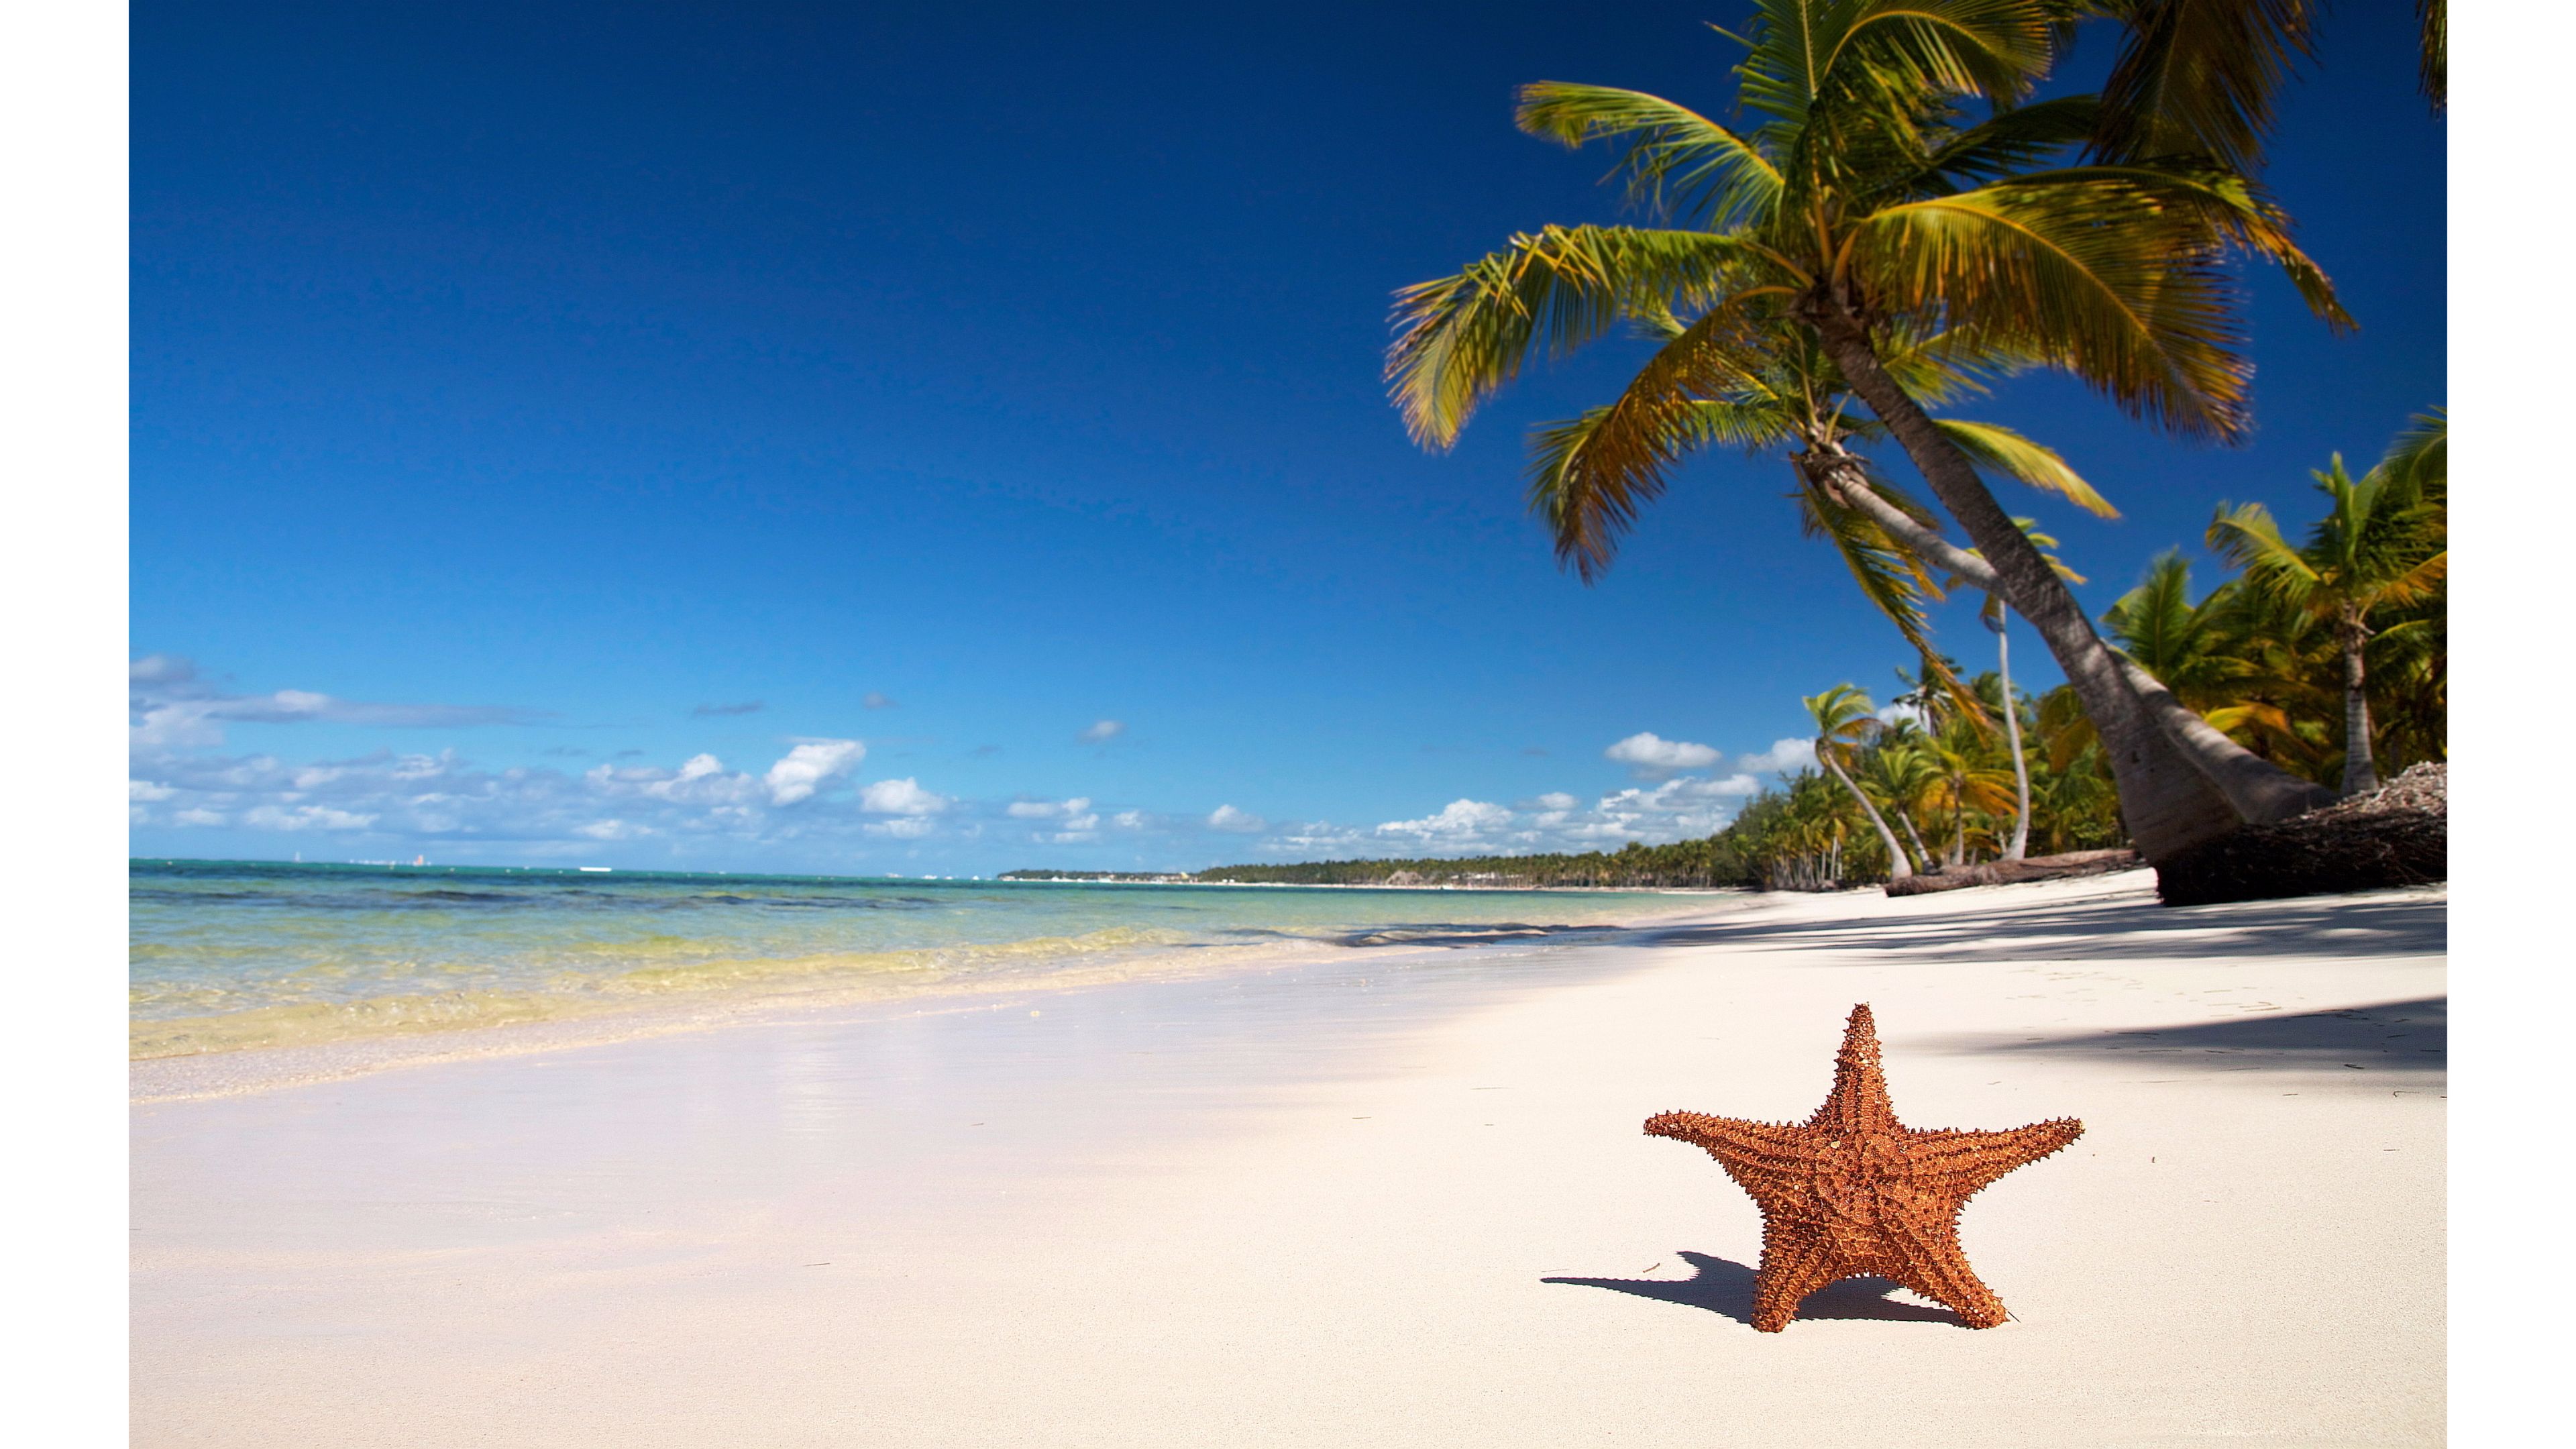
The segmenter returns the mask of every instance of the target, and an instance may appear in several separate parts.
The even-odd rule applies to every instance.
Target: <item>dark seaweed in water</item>
[[[1504,923],[1438,923],[1390,925],[1339,937],[1339,944],[1349,947],[1420,946],[1460,947],[1516,940],[1546,939],[1567,935],[1599,935],[1614,932],[1617,928],[1569,925],[1537,925],[1510,922]]]
[[[764,897],[717,893],[668,902],[673,908],[708,904],[789,910],[812,909],[829,910],[852,909],[864,910],[913,909],[940,904],[930,898],[915,896],[859,896]]]

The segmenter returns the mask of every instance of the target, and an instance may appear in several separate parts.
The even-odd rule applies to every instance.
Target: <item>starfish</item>
[[[1852,1010],[1827,1101],[1802,1125],[1773,1124],[1681,1112],[1660,1113],[1644,1123],[1646,1133],[1693,1143],[1705,1149],[1758,1204],[1764,1219],[1763,1249],[1755,1287],[1752,1326],[1763,1333],[1783,1330],[1806,1295],[1836,1280],[1879,1275],[1950,1308],[1970,1328],[1996,1327],[2008,1316],[2001,1300],[1974,1274],[1957,1242],[1957,1218],[1967,1199],[2008,1172],[2063,1149],[2083,1133],[2080,1120],[2058,1119],[2000,1132],[1908,1129],[1897,1122],[1885,1083],[1871,1010],[1865,1003]]]

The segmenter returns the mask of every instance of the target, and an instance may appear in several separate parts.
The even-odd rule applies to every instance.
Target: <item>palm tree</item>
[[[2427,600],[2441,586],[2448,565],[2442,511],[2425,495],[2423,474],[2403,467],[2381,467],[2353,480],[2338,453],[2326,471],[2313,474],[2332,506],[2301,548],[2288,543],[2264,505],[2220,506],[2208,532],[2208,545],[2244,569],[2249,584],[2333,625],[2343,664],[2345,756],[2341,789],[2346,796],[2377,787],[2366,681],[2366,650],[2375,633],[2374,616],[2382,608],[2400,608]]]
[[[1864,754],[1855,773],[1865,788],[1873,790],[1902,828],[1918,868],[1927,872],[1938,868],[1914,820],[1939,781],[1939,772],[1922,743],[1919,731],[1891,726],[1881,731],[1874,747]]]
[[[2015,697],[2009,669],[2009,609],[1999,591],[1989,590],[1979,618],[1996,637],[1998,656],[1999,696],[2016,783],[2015,828],[2002,858],[2017,861],[2026,857],[2031,805],[2029,771],[2022,744],[2019,703]],[[2033,544],[2044,551],[2057,548],[2057,539],[2038,530],[2034,519],[2016,518],[2012,521]],[[2087,582],[2052,552],[2043,552],[2043,558],[2058,575],[2072,584]]]
[[[1477,405],[1541,348],[1565,352],[1627,323],[1671,321],[1656,352],[1567,460],[1605,498],[1651,492],[1676,454],[1670,443],[1700,401],[1771,366],[1783,330],[1801,331],[1905,451],[1981,556],[1968,577],[2003,594],[2050,646],[2104,737],[2132,831],[2155,860],[2254,820],[2276,818],[2314,804],[2308,785],[2252,756],[2129,673],[1978,477],[1978,459],[1931,418],[1889,362],[1926,346],[1962,366],[2046,366],[2081,377],[2130,411],[2182,433],[2231,439],[2243,433],[2246,378],[2224,265],[2231,250],[2272,258],[2330,321],[2348,323],[2322,274],[2290,241],[2286,220],[2252,182],[2200,159],[2041,166],[2088,139],[2101,112],[2090,96],[2020,104],[2056,57],[2063,7],[2046,0],[1761,0],[1740,76],[1742,102],[1763,120],[1743,134],[1669,101],[1632,91],[1543,81],[1521,91],[1521,126],[1574,147],[1599,138],[1621,144],[1631,197],[1683,226],[1548,226],[1450,276],[1403,290],[1388,371],[1415,438],[1445,448]],[[1955,568],[1961,551],[1866,483],[1856,458],[1813,448],[1818,489],[1936,567]]]
[[[1815,747],[1818,760],[1854,798],[1879,835],[1889,857],[1891,878],[1902,879],[1912,875],[1905,852],[1879,812],[1847,771],[1845,758],[1878,727],[1868,695],[1847,682],[1802,700],[1817,727]]]
[[[2030,825],[2031,794],[2028,764],[2023,748],[2019,701],[2015,698],[2009,670],[2009,611],[1997,595],[1989,595],[1986,606],[1980,610],[1979,619],[1996,637],[1999,684],[1999,705],[2004,721],[2015,783],[2014,829],[2001,858],[2016,861],[2025,859]]]
[[[1936,808],[1947,808],[1951,815],[1951,832],[1947,845],[1947,865],[1954,867],[1964,863],[1969,837],[1969,812],[1999,816],[2012,804],[2004,773],[1988,762],[1987,747],[1990,738],[1975,720],[1955,716],[1942,730],[1928,738],[1926,747],[1940,779],[1933,798]]]

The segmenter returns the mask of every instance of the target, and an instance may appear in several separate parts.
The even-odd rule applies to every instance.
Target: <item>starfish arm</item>
[[[1794,1316],[1798,1304],[1812,1292],[1848,1274],[1829,1239],[1808,1226],[1775,1222],[1766,1223],[1762,1259],[1757,1275],[1750,1323],[1758,1332],[1781,1332]]]
[[[1699,1113],[1674,1111],[1659,1114],[1645,1121],[1644,1132],[1698,1145],[1721,1164],[1726,1173],[1760,1201],[1767,1193],[1803,1179],[1812,1169],[1808,1131],[1795,1126],[1717,1117]]]
[[[1947,1219],[1883,1221],[1881,1229],[1901,1257],[1892,1276],[1907,1289],[1950,1307],[1970,1328],[1990,1328],[2006,1321],[2007,1313],[2000,1299],[1974,1274],[1957,1242],[1955,1222]]]
[[[2059,1119],[1999,1132],[1949,1131],[1916,1131],[1907,1133],[1905,1148],[1912,1178],[1922,1188],[1958,1204],[2009,1172],[2061,1150],[2082,1135],[2082,1123],[2074,1119]]]
[[[1854,1007],[1848,1021],[1845,1038],[1838,1052],[1833,1085],[1826,1100],[1807,1121],[1807,1126],[1841,1134],[1886,1132],[1898,1129],[1884,1075],[1873,1016],[1866,1003]]]

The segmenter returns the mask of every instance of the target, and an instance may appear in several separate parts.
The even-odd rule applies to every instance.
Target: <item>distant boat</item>
[[[614,868],[601,866],[587,866],[578,868],[581,872],[590,873],[610,873]]]

